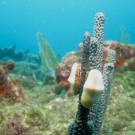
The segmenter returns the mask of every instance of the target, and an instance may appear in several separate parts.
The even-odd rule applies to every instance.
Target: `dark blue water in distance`
[[[56,55],[64,55],[68,52],[73,50],[77,50],[78,43],[82,42],[84,33],[88,30],[92,35],[93,29],[94,15],[98,12],[103,12],[106,18],[105,23],[104,40],[112,39],[113,40],[117,40],[118,30],[121,25],[124,26],[129,35],[131,39],[131,43],[135,43],[135,0],[0,0],[0,48],[4,46],[9,46],[16,45],[16,50],[25,50],[29,49],[31,53],[35,53],[39,52],[39,50],[37,42],[36,33],[40,31],[49,42]]]

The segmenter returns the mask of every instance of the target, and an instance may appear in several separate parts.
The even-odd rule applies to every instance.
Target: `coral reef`
[[[103,47],[103,67],[105,63],[109,62],[109,56],[108,54],[109,50],[115,50],[116,52],[116,56],[115,65],[114,63],[115,68],[125,67],[125,71],[126,69],[126,68],[130,70],[135,70],[135,61],[134,63],[135,55],[135,45],[129,45],[118,42],[116,41],[108,40],[104,42]],[[71,68],[75,62],[81,63],[82,60],[81,55],[83,50],[82,45],[82,43],[79,43],[78,47],[78,51],[70,52],[65,55],[56,70],[56,77],[58,84],[62,86],[65,89],[68,96],[71,95],[70,91],[70,87],[68,82],[67,80],[70,74]]]
[[[51,75],[49,71],[41,65],[41,59],[39,54],[31,54],[26,51],[26,52],[15,51],[15,46],[11,47],[5,47],[0,50],[0,58],[3,59],[7,56],[16,60],[16,62],[10,61],[4,62],[0,61],[0,98],[1,102],[0,107],[0,134],[3,135],[67,135],[76,132],[79,126],[83,129],[85,129],[85,124],[90,129],[92,133],[98,134],[101,127],[101,135],[135,135],[135,114],[134,116],[135,108],[135,94],[134,90],[135,86],[135,45],[129,45],[114,41],[109,40],[103,43],[103,39],[99,41],[102,43],[103,47],[98,53],[98,59],[95,65],[88,62],[84,65],[90,64],[90,69],[87,70],[92,72],[82,72],[80,71],[88,68],[77,63],[83,63],[81,55],[84,51],[89,53],[83,45],[88,43],[86,42],[86,35],[89,37],[89,33],[85,34],[84,42],[78,45],[78,51],[70,52],[63,57],[62,61],[56,69],[56,80]],[[94,78],[101,79],[98,83],[102,84],[102,75],[103,73],[104,84],[107,84],[106,71],[102,69],[106,67],[106,63],[110,62],[114,63],[115,60],[115,69],[114,78],[112,81],[112,86],[105,86],[106,90],[102,92],[103,88],[97,83],[94,84],[101,87],[94,87],[94,94],[91,90],[93,86],[88,87],[87,83],[91,83]],[[89,42],[91,43],[91,56],[88,58],[93,62],[96,57],[95,48],[93,44],[97,44],[98,41],[92,42],[96,40],[92,37]],[[70,75],[71,69],[74,63],[78,65],[74,70],[72,84],[72,88],[69,84],[68,79]],[[79,105],[81,102],[81,106],[76,107],[78,104],[78,94],[82,93],[84,95],[87,93],[88,101],[85,96],[80,96]],[[106,106],[107,103],[105,97],[108,98],[109,92],[106,94],[107,90],[111,87],[109,102],[106,110]],[[112,59],[112,51],[109,50],[114,50],[117,52],[116,59]],[[84,87],[80,86],[81,75],[83,77]],[[102,36],[102,29],[98,35],[93,34],[95,37]],[[98,70],[93,71],[98,64]],[[104,119],[104,111],[106,111],[106,116]],[[74,121],[75,116],[76,114],[76,119],[74,123],[70,123]],[[101,53],[103,48],[103,60]],[[85,121],[84,123],[81,121],[84,117]],[[69,132],[67,132],[67,128],[69,125]],[[77,96],[70,96],[72,94],[77,95]],[[95,101],[100,98],[99,102]],[[107,69],[107,73],[111,71]],[[65,94],[69,96],[71,97],[66,97]],[[105,98],[104,102],[101,101]],[[95,106],[92,105],[96,102]],[[97,32],[99,29],[95,29]],[[83,125],[79,124],[82,122]],[[100,94],[103,92],[103,95]],[[20,101],[22,102],[15,102]]]
[[[60,98],[61,94],[65,95],[63,87],[61,87],[55,83],[52,86],[52,80],[47,80],[50,78],[46,78],[45,85],[38,85],[34,83],[37,83],[26,76],[14,74],[9,72],[5,78],[9,84],[13,83],[12,85],[16,86],[17,85],[25,87],[26,99],[27,97],[26,103],[23,99],[21,102],[17,102],[11,98],[2,98],[0,106],[0,135],[14,135],[14,133],[18,133],[26,135],[68,135],[67,130],[68,124],[73,121],[77,111],[78,100],[78,96],[73,96],[69,98],[67,97]],[[126,135],[135,135],[135,125],[134,118],[135,120],[134,111],[135,111],[134,106],[135,102],[134,97],[135,97],[134,88],[134,71],[130,68],[124,66],[124,65],[119,68],[115,69],[115,73],[111,90],[111,94],[108,106],[106,112],[106,116],[104,119],[101,130],[101,135],[106,135],[110,134],[117,135],[121,134]],[[80,56],[82,52],[80,50],[79,52],[75,52],[73,57],[79,61],[77,62],[81,62],[81,58]],[[0,66],[3,68],[3,64]],[[68,71],[71,71],[70,67]],[[46,83],[49,81],[48,85]]]

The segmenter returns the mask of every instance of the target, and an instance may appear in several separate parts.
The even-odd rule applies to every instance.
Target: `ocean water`
[[[131,43],[135,43],[135,21],[134,14],[135,0],[122,0],[124,1],[119,0],[115,1],[116,0],[101,0],[103,1],[95,0],[37,0],[0,0],[0,47],[16,45],[16,49],[25,51],[25,50],[29,49],[31,53],[39,53],[39,48],[37,42],[36,33],[41,31],[48,42],[49,42],[56,55],[64,55],[68,52],[73,50],[77,50],[78,43],[82,42],[84,33],[88,30],[92,35],[94,20],[94,15],[98,12],[103,12],[105,15],[105,23],[104,40],[117,40],[118,31],[120,26],[124,26],[131,39]]]
[[[69,135],[77,134],[86,135],[90,134],[99,135],[135,135],[135,53],[135,17],[134,13],[135,9],[135,0],[0,0],[0,135]],[[96,36],[99,39],[97,43],[98,47],[93,44],[85,44],[84,48],[78,51],[78,44],[83,41],[83,37],[86,30],[93,36],[94,17],[97,12],[103,12],[105,16],[105,22],[99,19],[100,28],[100,35]],[[103,44],[102,33],[104,22],[104,41],[109,40]],[[104,45],[103,50],[103,57],[98,55],[102,54],[101,45]],[[64,55],[65,56],[62,62],[60,62]],[[88,32],[85,36],[89,37]],[[88,53],[87,48],[90,48]],[[46,40],[48,41],[49,45],[47,44]],[[57,57],[52,53],[54,52]],[[74,64],[73,68],[70,67]],[[75,51],[74,53],[69,51]],[[44,43],[45,47],[42,46]],[[102,19],[102,14],[100,14]],[[82,62],[82,64],[77,64]]]

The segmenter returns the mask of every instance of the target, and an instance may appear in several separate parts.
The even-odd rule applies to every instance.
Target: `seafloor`
[[[65,92],[63,88],[60,93],[58,91],[56,92],[57,83],[54,79],[52,83],[47,83],[43,85],[35,84],[30,83],[30,79],[28,76],[27,81],[29,78],[29,85],[25,83],[18,84],[25,89],[26,100],[20,99],[22,100],[17,100],[12,98],[6,97],[1,98],[0,109],[0,135],[67,135],[67,128],[70,122],[73,122],[76,114],[78,102],[78,96],[65,96]],[[135,70],[133,69],[125,68],[123,65],[115,70],[111,89],[111,93],[107,109],[102,127],[101,135],[135,135]],[[8,77],[15,76],[12,72]],[[20,77],[16,75],[17,78],[21,79]]]

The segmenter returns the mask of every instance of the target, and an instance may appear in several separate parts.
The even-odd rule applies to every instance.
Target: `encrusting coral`
[[[4,98],[7,94],[8,90],[10,87],[9,85],[6,77],[4,71],[2,67],[0,67],[0,100],[3,96]]]
[[[10,83],[9,83],[7,78],[6,75],[7,74],[13,70],[14,69],[14,65],[13,61],[2,62],[1,60],[0,65],[0,99],[3,97],[7,96],[9,93],[9,91],[11,87]]]
[[[7,76],[6,76],[9,72],[13,71],[13,70],[15,66],[13,61],[10,60],[6,62],[2,62],[1,60],[0,65],[0,99],[4,97],[10,97],[15,100],[18,101],[20,101],[21,98],[25,100],[26,100],[25,93],[24,89],[20,86],[17,83],[17,79],[13,78],[7,78]]]
[[[68,134],[71,135],[99,135],[104,116],[104,112],[105,113],[109,95],[110,93],[110,89],[113,72],[115,59],[115,55],[116,55],[115,51],[111,50],[108,51],[109,62],[103,65],[102,63],[103,59],[103,39],[104,19],[104,14],[102,13],[97,13],[95,16],[94,37],[91,38],[89,33],[87,32],[85,33],[84,38],[83,45],[82,60],[80,74],[80,84],[78,88],[79,95],[79,99],[78,110],[74,122],[69,125],[68,130]],[[77,66],[73,66],[69,79],[70,84],[71,82],[71,88],[73,84],[74,85],[76,85],[76,80],[78,76],[78,70]],[[73,86],[74,89],[76,87]]]

